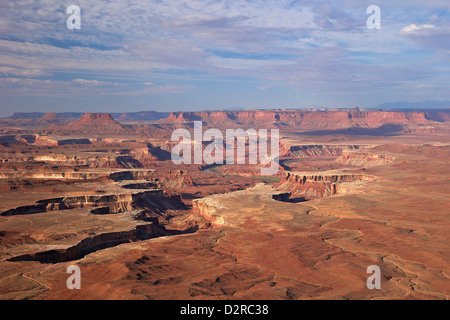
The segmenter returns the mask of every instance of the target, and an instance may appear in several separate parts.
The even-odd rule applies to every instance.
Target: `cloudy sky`
[[[217,0],[116,0],[112,1],[90,0],[5,0],[0,2],[0,116],[8,116],[14,112],[52,111],[113,112],[149,110],[168,111],[251,108],[291,108],[315,106],[336,107],[370,107],[388,101],[450,100],[450,2],[446,0],[355,1]],[[70,15],[65,11],[73,3],[81,8],[81,29],[68,30],[66,22]],[[381,29],[368,29],[366,20],[372,15],[366,11],[371,4],[381,8]]]

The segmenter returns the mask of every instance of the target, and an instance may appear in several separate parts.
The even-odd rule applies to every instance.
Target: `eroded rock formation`
[[[8,259],[8,261],[37,261],[43,263],[55,263],[76,260],[83,258],[86,255],[99,250],[119,245],[123,243],[141,241],[168,234],[164,230],[164,228],[157,223],[147,223],[149,224],[139,225],[132,230],[106,233],[101,234],[90,237],[83,240],[77,244],[66,249],[51,250],[18,256]]]
[[[339,191],[344,189],[340,186],[344,183],[358,182],[373,179],[374,177],[367,175],[356,173],[347,173],[336,171],[315,172],[285,172],[277,189],[290,192],[293,197],[303,196],[307,199],[311,199],[336,195]],[[349,191],[348,185],[346,190]]]
[[[33,214],[54,211],[66,210],[78,208],[92,207],[97,208],[108,208],[109,212],[119,213],[134,210],[137,208],[145,208],[151,211],[159,213],[168,209],[179,208],[183,206],[180,198],[174,195],[170,197],[166,197],[162,189],[155,189],[133,193],[126,194],[96,195],[68,197],[40,200],[36,204],[18,207],[4,211],[0,215],[4,216]]]
[[[430,124],[436,121],[447,121],[448,116],[448,112],[434,113],[432,115],[422,111],[412,111],[408,112],[394,111],[360,111],[358,108],[346,111],[336,110],[319,111],[289,110],[260,110],[238,111],[214,111],[192,112],[172,112],[167,119],[161,120],[160,123],[186,123],[196,121],[202,121],[212,126],[220,127],[233,125],[233,127],[237,125],[263,125],[271,127],[289,127],[301,130],[329,130],[353,128],[378,128],[388,124],[394,125],[395,124],[407,127]]]
[[[54,125],[49,129],[54,133],[87,133],[95,135],[98,134],[106,134],[104,133],[112,134],[123,133],[127,131],[118,121],[114,120],[110,114],[106,113],[87,113],[79,119],[72,123],[63,126],[59,125]]]

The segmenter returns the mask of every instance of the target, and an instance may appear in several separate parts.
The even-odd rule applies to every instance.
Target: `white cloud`
[[[416,86],[419,88],[436,88],[437,86],[438,85],[424,84],[420,84]]]
[[[117,83],[109,82],[94,80],[79,79],[75,79],[71,81],[82,86],[108,86],[117,85]]]
[[[133,84],[83,79],[75,79],[71,81],[64,81],[46,80],[22,78],[0,78],[0,95],[9,96],[13,95],[28,96],[74,97],[75,96],[116,96],[120,95],[125,96],[136,96],[160,94],[179,94],[193,89],[193,86],[181,85],[159,85],[147,86],[141,89],[136,90]]]
[[[180,94],[191,90],[195,88],[193,86],[181,85],[163,85],[157,86],[147,87],[143,89],[139,90],[129,90],[120,92],[116,91],[109,92],[109,95],[135,96],[149,95],[162,94]]]
[[[2,57],[2,63],[7,64],[15,68],[44,70],[49,72],[53,70],[64,71],[82,70],[89,71],[137,71],[152,67],[150,65],[132,55],[124,49],[103,50],[93,48],[76,46],[65,48],[56,47],[51,45],[28,42],[24,42],[5,40],[0,40],[0,53]]]
[[[400,34],[401,35],[405,35],[416,34],[422,31],[423,30],[432,29],[436,29],[436,26],[435,26],[431,24],[421,24],[423,25],[410,24],[410,25],[405,27],[401,29]]]
[[[276,60],[254,59],[244,59],[230,58],[226,58],[215,56],[211,56],[206,59],[209,65],[216,68],[230,69],[239,70],[261,70],[261,68],[279,66],[294,65],[296,61],[282,60]]]
[[[441,57],[445,61],[447,61],[450,53],[450,25],[449,21],[433,15],[430,19],[434,23],[427,23],[419,25],[413,24],[405,27],[400,31],[400,35],[406,39],[410,40],[415,45],[427,50],[431,50]]]
[[[40,77],[49,76],[52,74],[38,69],[27,69],[2,66],[4,67],[0,67],[0,74],[6,75],[10,75],[28,77]]]

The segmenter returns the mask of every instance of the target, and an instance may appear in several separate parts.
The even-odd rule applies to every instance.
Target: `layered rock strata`
[[[342,191],[348,192],[349,186],[345,187],[347,188],[342,187],[344,183],[354,183],[373,179],[375,177],[358,173],[348,173],[337,171],[325,171],[316,173],[310,172],[285,172],[280,182],[278,189],[280,190],[287,191],[296,196],[303,196],[310,199],[331,196],[335,195]]]

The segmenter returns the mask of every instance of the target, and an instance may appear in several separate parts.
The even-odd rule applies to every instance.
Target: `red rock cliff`
[[[425,112],[419,111],[408,112],[390,111],[361,111],[358,109],[350,110],[311,111],[293,110],[287,110],[283,111],[273,110],[224,111],[181,112],[172,112],[168,118],[160,121],[160,123],[169,123],[201,121],[219,127],[239,124],[246,125],[265,125],[266,127],[275,126],[288,126],[308,130],[322,130],[354,128],[376,128],[388,124],[396,124],[406,126],[416,126],[433,124],[437,121],[438,115],[431,117]]]

